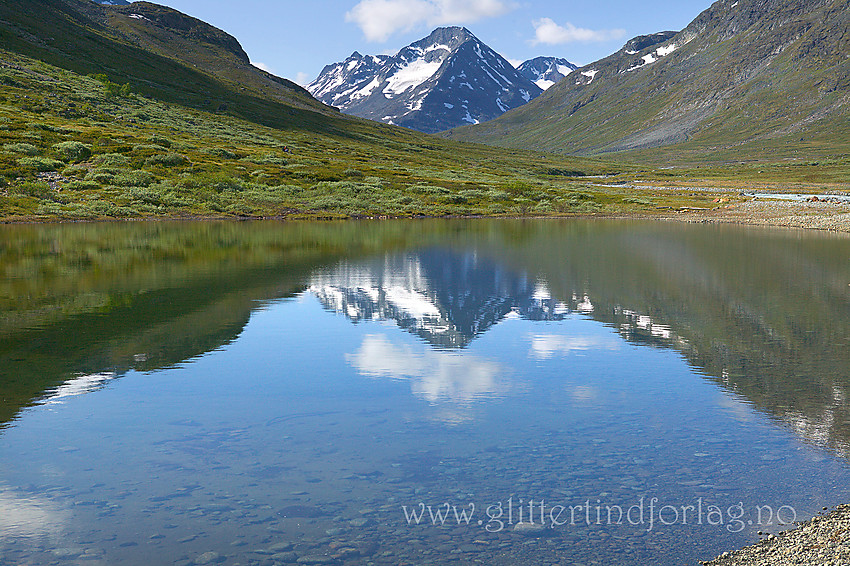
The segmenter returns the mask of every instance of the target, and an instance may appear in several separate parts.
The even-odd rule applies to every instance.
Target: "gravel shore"
[[[677,212],[668,218],[682,221],[702,223],[737,223],[755,225],[776,226],[826,230],[842,232],[850,232],[850,204],[842,204],[827,202],[803,202],[757,199],[749,201],[723,206],[708,210],[688,210]]]
[[[707,566],[787,566],[795,565],[818,566],[845,566],[850,564],[850,505],[841,505],[828,514],[817,516],[793,529],[782,532],[776,535],[770,535],[756,544],[734,551],[725,553],[711,561],[700,563]]]

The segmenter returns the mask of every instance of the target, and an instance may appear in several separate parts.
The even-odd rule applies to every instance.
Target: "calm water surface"
[[[438,221],[329,224],[211,223],[0,227],[0,564],[242,564],[695,564],[850,498],[850,238],[810,232],[602,221]]]

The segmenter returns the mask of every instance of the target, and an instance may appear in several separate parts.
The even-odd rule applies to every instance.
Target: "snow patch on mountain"
[[[590,79],[585,83],[587,84],[591,84],[595,77],[598,73],[600,71],[596,70],[590,70],[586,71],[583,71],[579,74]],[[581,84],[579,83],[577,82],[577,84]]]
[[[672,43],[668,45],[659,47],[656,49],[642,56],[640,62],[626,69],[626,72],[633,71],[656,62],[660,59],[674,52],[678,47],[676,44]],[[627,51],[625,52],[629,54],[634,54]]]
[[[412,88],[420,85],[432,77],[439,69],[442,64],[442,60],[438,60],[433,62],[427,62],[421,59],[417,59],[409,63],[387,79],[387,85],[383,90],[384,95],[401,94]]]

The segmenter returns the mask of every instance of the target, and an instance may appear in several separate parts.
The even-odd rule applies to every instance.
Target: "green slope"
[[[581,69],[527,105],[486,124],[455,129],[446,136],[455,139],[573,154],[595,154],[625,152],[634,159],[735,160],[747,158],[843,155],[850,149],[849,110],[850,94],[850,3],[846,0],[720,0],[695,19],[686,29],[659,45],[664,48],[676,45],[675,51],[660,57],[657,44],[631,53],[629,47]],[[644,64],[649,54],[657,61]]]

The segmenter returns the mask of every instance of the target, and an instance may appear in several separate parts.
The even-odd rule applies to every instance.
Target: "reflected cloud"
[[[357,353],[346,355],[346,360],[363,375],[369,377],[411,381],[412,394],[433,404],[444,403],[467,404],[477,399],[502,394],[509,388],[502,378],[503,371],[499,364],[471,355],[425,348],[417,349],[409,345],[394,344],[384,335],[367,335]]]
[[[0,484],[0,537],[7,538],[28,538],[60,535],[69,517],[68,513],[59,509],[52,501],[39,496],[16,494]]]
[[[846,442],[837,432],[838,426],[837,419],[843,418],[841,405],[834,407],[826,407],[820,415],[816,416],[807,415],[799,411],[790,411],[781,417],[788,424],[796,434],[819,447],[832,450],[845,458],[850,457],[850,443]]]
[[[574,401],[581,404],[586,404],[596,400],[600,395],[599,389],[589,386],[575,386],[570,393]]]
[[[726,410],[739,421],[746,422],[752,421],[753,419],[752,405],[748,404],[744,402],[736,396],[728,392],[722,392],[717,402],[718,406]]]
[[[548,334],[531,335],[531,343],[530,356],[542,360],[549,359],[557,355],[569,355],[574,353],[595,350],[605,350],[612,351],[619,350],[622,344],[621,340],[612,336],[583,336]]]

